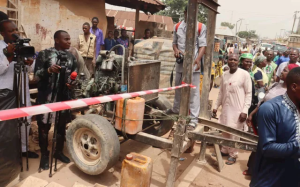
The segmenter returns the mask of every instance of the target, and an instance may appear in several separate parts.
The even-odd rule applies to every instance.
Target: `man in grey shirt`
[[[196,37],[194,57],[195,60],[193,64],[193,71],[192,84],[197,88],[191,90],[190,97],[190,111],[192,119],[188,126],[188,130],[194,130],[198,122],[197,118],[199,117],[200,109],[200,92],[199,88],[200,84],[200,77],[201,61],[203,60],[203,56],[205,52],[205,49],[207,45],[206,40],[206,32],[207,30],[205,25],[203,24],[199,35],[199,27],[198,29],[199,24],[197,24],[197,37]],[[174,32],[173,45],[174,55],[177,59],[180,55],[180,53],[184,55],[185,51],[187,23],[186,24],[187,16],[187,6],[184,12],[184,21],[180,23],[179,28],[174,27]],[[177,89],[175,92],[175,97],[174,102],[173,109],[170,109],[166,112],[169,114],[173,113],[178,114],[180,106],[181,90]],[[176,63],[176,73],[175,86],[181,85],[182,81],[183,63],[180,64]]]

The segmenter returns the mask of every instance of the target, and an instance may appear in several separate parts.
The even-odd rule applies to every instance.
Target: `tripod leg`
[[[21,100],[22,98],[20,96],[20,92],[22,88],[21,82],[22,78],[22,76],[20,66],[17,66],[15,70],[15,74],[14,78],[16,78],[13,80],[17,82],[15,82],[16,88],[17,105],[18,108],[22,107],[21,106]],[[22,148],[22,134],[21,130],[22,126],[22,119],[18,119],[19,127],[20,146],[20,154],[21,168],[21,172],[23,172],[23,165]]]
[[[28,131],[27,126],[28,128],[28,122],[26,121],[24,125],[25,130],[25,134],[26,148],[26,166],[28,168],[26,168],[28,172],[29,168],[28,153]]]
[[[27,86],[26,71],[26,67],[23,65],[22,71],[23,75],[23,87],[22,94],[23,92],[22,96],[24,97],[23,99],[24,107],[28,106],[27,105]],[[26,168],[28,172],[29,169],[28,152],[28,131],[27,127],[29,126],[27,119],[27,117],[25,117],[24,120],[25,135],[25,139],[26,143],[25,142],[26,148]]]
[[[20,158],[21,172],[23,172],[23,164],[22,149],[22,138],[21,133],[22,135],[21,131],[21,127],[23,126],[21,126],[22,122],[21,124],[18,118],[19,128],[18,127],[19,132],[19,136],[20,148]]]
[[[52,146],[51,157],[50,166],[50,170],[49,177],[52,177],[52,173],[53,159],[56,145],[57,131],[57,127],[58,123],[59,115],[60,112],[56,112],[55,119],[54,130],[53,135]]]

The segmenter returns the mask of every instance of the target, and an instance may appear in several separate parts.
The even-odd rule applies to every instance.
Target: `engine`
[[[81,91],[83,97],[92,97],[101,95],[105,95],[116,94],[121,92],[122,69],[122,65],[123,57],[124,56],[116,55],[113,50],[109,55],[101,55],[97,58],[94,78],[90,80],[85,80],[81,79],[79,82],[79,88]]]

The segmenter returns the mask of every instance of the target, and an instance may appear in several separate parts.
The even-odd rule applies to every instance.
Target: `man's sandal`
[[[248,170],[244,170],[246,171],[243,171],[243,175],[247,176],[251,176],[251,175]]]
[[[231,157],[230,156],[226,162],[227,165],[232,165],[236,162],[236,158]]]

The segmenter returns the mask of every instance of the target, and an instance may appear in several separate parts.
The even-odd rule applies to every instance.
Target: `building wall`
[[[78,35],[82,33],[82,24],[85,22],[91,22],[92,17],[98,17],[100,22],[98,26],[105,34],[106,32],[107,22],[106,18],[105,9],[105,0],[96,0],[98,1],[90,0],[22,0],[21,3],[21,23],[23,27],[28,38],[31,38],[31,43],[36,49],[38,51],[54,46],[53,36],[56,30],[66,30],[70,34],[71,38],[72,46],[77,46]],[[3,0],[0,0],[0,5]]]
[[[0,11],[7,13],[8,12],[4,9],[3,8],[3,7],[7,7],[7,0],[0,0]]]

